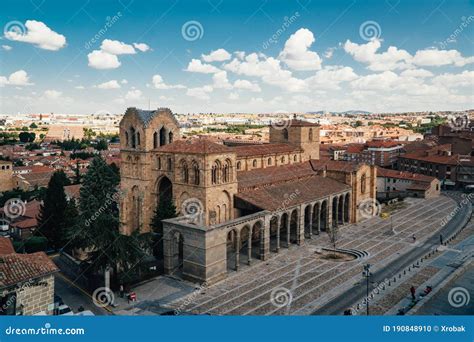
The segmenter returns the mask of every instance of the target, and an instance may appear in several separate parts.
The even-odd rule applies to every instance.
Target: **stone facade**
[[[16,289],[16,311],[20,312],[24,315],[33,315],[42,312],[48,315],[53,315],[54,293],[54,276],[51,275],[46,277],[30,281]]]
[[[0,159],[0,192],[3,192],[11,190],[14,188],[13,173],[13,167],[12,162],[8,161],[1,161]]]
[[[295,119],[282,126],[270,127],[270,144],[228,147],[205,139],[180,139],[178,125],[169,109],[146,111],[129,108],[120,124],[122,193],[120,208],[121,231],[125,235],[137,230],[143,233],[150,231],[150,224],[154,210],[162,199],[172,199],[180,216],[163,222],[164,267],[167,274],[178,274],[190,281],[212,283],[225,278],[229,270],[238,270],[241,263],[251,264],[253,260],[265,260],[282,248],[289,248],[290,244],[302,245],[306,239],[310,239],[337,226],[358,221],[357,204],[367,198],[375,198],[375,167],[364,165],[353,166],[348,170],[338,168],[349,163],[315,166],[319,158],[319,125]],[[252,178],[258,181],[252,186]],[[260,203],[259,195],[265,196]],[[250,182],[243,180],[250,177]]]

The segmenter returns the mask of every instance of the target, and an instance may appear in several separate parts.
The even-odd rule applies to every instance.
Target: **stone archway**
[[[240,259],[242,263],[246,263],[250,265],[251,259],[251,232],[250,227],[247,225],[241,229],[240,234]]]
[[[312,219],[312,223],[311,227],[312,233],[318,235],[320,231],[320,203],[316,203],[313,207]]]
[[[291,214],[290,219],[290,242],[296,244],[297,244],[298,240],[298,213],[296,209],[294,209]]]
[[[320,216],[320,230],[325,232],[328,228],[328,204],[327,200],[324,200],[321,205]]]
[[[238,255],[239,251],[238,241],[239,243],[237,231],[233,229],[227,233],[227,249],[226,247],[227,254],[227,270],[238,270],[239,263],[239,259]]]
[[[338,225],[344,225],[344,195],[343,197],[342,195],[338,197],[338,216],[337,214],[338,220]]]
[[[278,252],[279,250],[280,229],[279,225],[278,218],[277,216],[273,216],[270,221],[270,252]]]
[[[171,181],[165,176],[164,176],[159,180],[157,188],[158,192],[158,203],[163,200],[166,201],[172,201],[173,197],[173,187]]]
[[[280,220],[280,245],[284,245],[287,248],[289,248],[289,218],[288,213],[283,213]]]
[[[338,225],[338,197],[334,197],[332,200],[332,226],[335,227]]]
[[[305,238],[311,238],[312,234],[312,226],[313,222],[312,213],[312,207],[311,205],[307,205],[305,208],[304,213],[304,232]]]
[[[346,194],[344,200],[344,222],[349,223],[350,221],[350,194]]]
[[[260,250],[262,243],[263,234],[262,230],[262,226],[263,226],[261,221],[256,221],[258,222],[255,222],[252,228],[251,241],[251,251],[252,249],[251,257],[253,258],[260,259]]]

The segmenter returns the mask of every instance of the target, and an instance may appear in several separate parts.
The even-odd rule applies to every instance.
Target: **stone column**
[[[276,237],[277,241],[276,248],[276,253],[278,253],[280,248],[280,235],[281,219],[281,215],[277,220],[277,228]]]
[[[287,241],[287,248],[291,247],[290,246],[290,230],[291,214],[290,216],[287,212],[287,223],[286,221],[287,235],[286,239]]]
[[[270,249],[270,224],[271,216],[266,216],[260,229],[260,260],[264,261],[268,259],[268,257]]]
[[[297,217],[297,245],[301,245],[304,243],[305,233],[304,229],[305,213],[303,209],[303,206],[300,206],[299,215],[299,217]]]
[[[237,232],[236,236],[236,240],[237,239],[235,243],[236,248],[235,263],[236,261],[235,270],[238,271],[240,262],[240,232]]]
[[[322,207],[320,202],[318,202],[318,209],[317,214],[318,212],[317,225],[317,232],[318,236],[320,234],[321,220],[322,215],[321,208]]]
[[[251,265],[252,246],[252,231],[250,228],[249,232],[248,243],[248,265]]]

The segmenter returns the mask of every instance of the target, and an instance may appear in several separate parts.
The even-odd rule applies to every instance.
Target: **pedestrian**
[[[443,245],[443,237],[441,233],[439,237],[440,237],[440,245]]]
[[[412,235],[413,243],[417,242],[416,241],[416,237],[415,234]]]
[[[415,300],[416,296],[415,297],[416,293],[416,288],[413,286],[411,286],[410,290],[412,298],[412,300]]]
[[[124,287],[122,283],[120,286],[120,297],[123,298],[124,298]]]

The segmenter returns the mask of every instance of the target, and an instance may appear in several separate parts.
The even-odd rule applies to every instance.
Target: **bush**
[[[40,251],[46,251],[47,249],[48,242],[47,238],[38,236],[33,236],[28,239],[25,243],[25,251],[28,253],[32,253]]]

